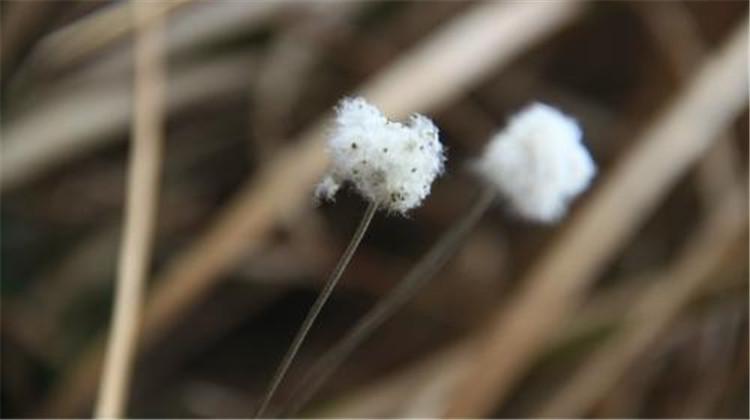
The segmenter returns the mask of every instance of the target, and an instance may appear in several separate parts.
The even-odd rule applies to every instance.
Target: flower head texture
[[[361,195],[385,209],[402,214],[421,204],[430,192],[432,181],[443,172],[445,159],[443,147],[438,138],[438,130],[431,120],[421,115],[413,115],[407,123],[391,122],[378,109],[361,98],[348,98],[341,101],[337,108],[336,123],[328,142],[331,164],[329,172],[318,186],[316,196],[331,200],[343,183],[351,183]]]
[[[582,142],[582,132],[576,121],[550,106],[536,103],[525,108],[512,118],[507,127],[495,135],[487,145],[483,155],[476,163],[476,168],[481,176],[499,189],[500,194],[508,201],[515,212],[531,220],[550,223],[558,220],[566,213],[569,202],[588,187],[596,172],[596,165]]]

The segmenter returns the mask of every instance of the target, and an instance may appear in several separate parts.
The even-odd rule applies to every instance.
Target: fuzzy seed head
[[[487,145],[483,155],[476,163],[475,168],[484,179],[497,187],[501,195],[508,201],[515,212],[531,220],[549,223],[557,221],[566,213],[569,202],[588,187],[596,172],[596,166],[591,156],[581,141],[582,132],[576,121],[550,106],[538,103],[528,106],[513,117],[507,127],[495,135]]]
[[[419,205],[429,194],[433,180],[443,172],[445,159],[443,147],[438,138],[438,130],[431,120],[421,115],[413,115],[406,124],[389,121],[378,109],[361,98],[345,98],[337,107],[336,123],[328,143],[331,162],[329,172],[318,186],[315,196],[331,200],[343,183],[351,183],[362,196],[388,210],[402,214]]]

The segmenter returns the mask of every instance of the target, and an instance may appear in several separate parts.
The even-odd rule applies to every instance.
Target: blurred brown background
[[[349,190],[335,202],[316,207],[307,195],[287,202],[273,191],[293,184],[311,193],[313,177],[296,173],[309,133],[341,97],[364,90],[410,101],[420,91],[419,109],[403,109],[374,101],[396,117],[419,111],[434,118],[449,154],[447,175],[437,180],[427,201],[408,218],[379,214],[291,371],[289,385],[388,290],[468,206],[478,187],[464,166],[515,110],[532,101],[552,103],[579,120],[601,174],[559,226],[539,226],[522,221],[496,205],[451,262],[420,295],[356,352],[301,415],[359,417],[439,416],[457,394],[455,388],[440,386],[439,373],[449,370],[453,352],[517,301],[529,274],[588,221],[577,213],[598,195],[619,187],[605,182],[612,172],[632,161],[647,128],[659,124],[748,14],[747,1],[538,3],[506,4],[463,2],[363,2],[163,1],[167,71],[164,164],[148,296],[166,300],[180,292],[189,296],[147,333],[137,363],[128,412],[133,417],[249,417],[284,350],[353,231],[365,204]],[[2,1],[2,417],[89,417],[98,379],[99,353],[110,315],[122,221],[133,96],[133,23],[128,3],[97,1]],[[600,233],[629,231],[621,244],[607,245],[606,258],[593,257],[592,278],[561,315],[493,408],[492,417],[537,417],[555,395],[585,395],[591,390],[570,381],[618,337],[660,319],[665,325],[627,352],[605,352],[617,365],[610,385],[573,414],[590,417],[748,417],[748,252],[747,219],[748,117],[746,104],[709,138],[699,157],[679,164],[664,158],[664,173],[677,164],[673,177],[642,173],[643,187],[667,177],[637,221],[618,228],[619,218]],[[464,34],[454,26],[483,6],[495,13],[474,26],[492,31],[509,20],[520,23],[493,51],[466,62],[440,61],[446,49],[424,50],[427,45],[472,50],[470,38],[440,44],[442,34]],[[677,284],[697,256],[706,256],[705,271],[683,298],[651,288],[656,283]],[[433,71],[396,84],[382,76],[412,58],[436,63]],[[718,224],[715,208],[740,191],[742,220]],[[289,179],[274,184],[266,176],[285,161],[290,158]],[[569,252],[578,259],[597,252],[597,242]],[[628,311],[656,298],[643,317]],[[478,68],[477,74],[451,76],[450,69]],[[261,210],[265,193],[272,204],[269,216]],[[480,357],[469,350],[458,358]]]

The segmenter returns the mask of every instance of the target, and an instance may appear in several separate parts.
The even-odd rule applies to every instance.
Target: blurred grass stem
[[[305,406],[325,382],[357,347],[369,337],[380,326],[392,316],[420,291],[448,261],[456,252],[490,206],[496,196],[494,189],[489,186],[485,186],[469,210],[443,234],[439,240],[407,274],[388,295],[382,299],[351,329],[347,335],[313,366],[297,387],[292,395],[292,400],[285,414],[293,417],[298,410]]]
[[[151,19],[151,4],[143,2],[134,2],[134,18],[138,27],[136,42],[135,102],[134,106],[133,135],[129,163],[124,232],[119,261],[113,316],[104,367],[95,413],[98,418],[118,418],[123,416],[127,398],[141,317],[143,294],[150,258],[158,198],[159,176],[161,166],[162,140],[164,67],[162,49],[162,28],[159,19]]]
[[[256,418],[262,417],[280,384],[283,380],[296,355],[320,312],[327,301],[353,256],[369,226],[378,207],[377,202],[370,202],[354,234],[347,247],[306,317],[272,379],[268,389],[256,414]]]
[[[658,339],[666,334],[669,326],[697,294],[706,282],[716,280],[711,274],[721,266],[724,257],[747,226],[747,186],[739,182],[715,206],[684,247],[681,254],[663,275],[639,293],[634,303],[625,311],[623,324],[614,336],[603,343],[590,354],[580,368],[571,374],[569,379],[546,403],[542,404],[535,416],[540,418],[559,417],[573,418],[584,415],[613,388],[640,355],[644,354]]]

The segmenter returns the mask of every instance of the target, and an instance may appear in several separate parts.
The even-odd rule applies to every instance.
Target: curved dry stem
[[[343,254],[321,292],[308,313],[304,321],[282,361],[277,369],[261,404],[256,414],[256,418],[262,417],[280,384],[283,380],[296,355],[304,341],[309,331],[349,263],[362,239],[378,207],[378,203],[370,202],[357,229]]]
[[[370,336],[380,326],[401,308],[421,290],[447,262],[456,252],[490,206],[495,196],[494,189],[486,185],[468,212],[444,234],[439,240],[409,272],[402,281],[353,327],[345,337],[311,368],[309,372],[298,385],[292,395],[293,399],[284,414],[292,416],[307,404],[325,382],[357,347]]]

